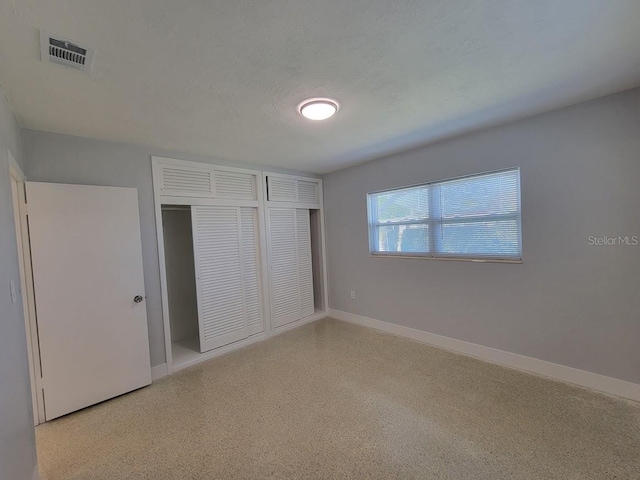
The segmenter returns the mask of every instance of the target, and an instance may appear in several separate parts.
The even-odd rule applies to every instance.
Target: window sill
[[[369,256],[375,258],[389,258],[412,259],[425,260],[448,261],[456,261],[480,263],[493,263],[516,264],[523,264],[523,259],[507,259],[485,258],[461,257],[437,257],[425,255],[410,255],[386,253],[371,253],[370,251]]]

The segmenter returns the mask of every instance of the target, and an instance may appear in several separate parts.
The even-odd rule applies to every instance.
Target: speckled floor
[[[116,479],[387,479],[640,479],[640,405],[469,358],[327,318],[168,377],[146,388],[37,427],[40,470],[43,480]]]

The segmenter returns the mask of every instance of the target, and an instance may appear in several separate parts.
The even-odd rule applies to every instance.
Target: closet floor
[[[200,347],[198,335],[172,343],[172,349],[173,361],[176,366],[198,358],[201,354],[199,350]]]
[[[140,390],[37,427],[37,441],[42,480],[189,479],[211,479],[448,478],[453,479],[636,478],[640,467],[640,404],[479,361],[408,340],[326,318],[184,370]]]

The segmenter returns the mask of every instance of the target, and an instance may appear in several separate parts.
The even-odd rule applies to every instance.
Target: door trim
[[[31,255],[27,217],[27,208],[25,188],[26,176],[9,150],[7,150],[10,171],[15,229],[20,277],[20,290],[23,308],[23,312],[30,378],[32,405],[35,426],[45,422],[44,398],[43,393],[39,346],[31,261]]]
[[[270,319],[268,315],[268,295],[265,277],[267,267],[265,253],[263,249],[265,244],[264,233],[264,204],[265,200],[262,187],[260,183],[263,177],[261,170],[231,167],[200,162],[194,162],[164,157],[151,156],[157,243],[162,305],[166,370],[166,374],[170,375],[183,367],[174,365],[173,359],[170,316],[169,311],[168,292],[162,211],[162,205],[183,205],[192,206],[205,205],[235,207],[250,207],[257,208],[257,214],[261,269],[261,286],[264,332],[266,335],[270,330]],[[255,175],[256,185],[256,200],[250,200],[223,198],[207,198],[192,196],[175,197],[162,194],[162,167],[167,165],[178,166],[183,168],[206,169]],[[206,352],[198,358],[196,363],[208,359]],[[227,347],[217,347],[216,351]],[[242,341],[230,345],[236,345]]]

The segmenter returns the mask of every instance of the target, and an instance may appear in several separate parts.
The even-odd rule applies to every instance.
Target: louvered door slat
[[[289,202],[297,202],[297,187],[296,180],[288,178],[276,176],[269,176],[267,181],[268,183],[268,198],[270,201]]]
[[[252,200],[257,200],[256,187],[256,176],[251,174],[215,170],[215,193],[217,198],[226,198]]]
[[[270,251],[270,267],[272,318],[274,326],[278,327],[313,314],[315,310],[314,305],[313,280],[311,245],[310,218],[308,209],[283,208],[268,208]]]
[[[161,171],[161,195],[178,196],[201,197],[209,198],[213,197],[213,186],[212,171],[205,169],[197,169],[184,167],[163,165]]]
[[[275,202],[304,204],[309,207],[316,208],[320,203],[320,180],[312,179],[303,179],[290,176],[274,174],[268,174],[267,179],[268,194],[267,198],[269,202]]]
[[[296,209],[296,235],[298,262],[299,279],[301,310],[301,318],[314,314],[313,274],[312,269],[311,238],[310,229],[310,218],[308,209]]]
[[[317,181],[312,181],[298,180],[297,187],[298,185],[298,202],[300,203],[315,204],[319,203],[319,185]]]
[[[269,221],[270,261],[270,270],[272,310],[272,321],[275,327],[280,326],[300,318],[301,307],[298,276],[297,251],[295,237],[296,232],[295,223],[296,218],[295,209],[285,208],[272,208],[268,209]]]
[[[245,299],[248,333],[251,335],[264,331],[264,327],[261,296],[260,273],[260,265],[258,253],[258,238],[257,209],[253,208],[240,208],[241,224],[241,232],[245,294]]]
[[[240,209],[233,207],[196,206],[192,208],[192,218],[199,321],[200,346],[201,353],[247,337],[248,332],[244,298],[243,267],[240,228]]]

